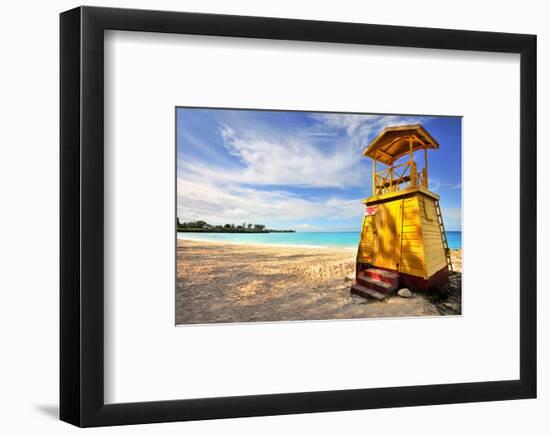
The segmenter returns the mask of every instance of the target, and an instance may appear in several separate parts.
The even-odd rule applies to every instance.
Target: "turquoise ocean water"
[[[183,239],[230,242],[244,244],[264,244],[298,246],[334,247],[357,248],[360,236],[360,232],[296,232],[292,233],[242,234],[236,233],[178,233],[178,238]],[[454,249],[461,248],[461,231],[447,231],[447,237],[450,248]]]

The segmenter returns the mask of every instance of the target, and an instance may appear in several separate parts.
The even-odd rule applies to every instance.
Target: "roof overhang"
[[[440,144],[433,138],[423,126],[419,124],[407,125],[387,127],[376,137],[364,151],[364,155],[382,163],[388,165],[392,165],[396,160],[410,152],[412,147],[412,151],[423,149],[438,149]]]

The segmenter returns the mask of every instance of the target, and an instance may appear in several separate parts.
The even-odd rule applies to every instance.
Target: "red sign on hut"
[[[373,206],[367,206],[365,209],[365,216],[372,216],[376,214],[377,206],[375,205]]]

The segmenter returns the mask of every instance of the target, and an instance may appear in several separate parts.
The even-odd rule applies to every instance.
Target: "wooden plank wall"
[[[419,196],[420,212],[422,230],[425,252],[425,259],[428,277],[445,267],[447,264],[440,226],[439,225],[435,204],[433,199],[423,196]]]
[[[424,247],[421,226],[419,202],[419,195],[414,196],[403,199],[402,237],[401,248],[401,253],[400,272],[412,275],[426,278],[426,269],[424,261]]]
[[[365,263],[372,263],[374,251],[374,221],[373,216],[365,216],[363,221],[363,225],[359,248],[358,251],[358,261]]]

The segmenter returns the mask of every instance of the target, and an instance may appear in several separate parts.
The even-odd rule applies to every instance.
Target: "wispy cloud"
[[[461,208],[454,207],[442,208],[442,213],[446,230],[461,230],[462,224],[462,212]]]
[[[429,179],[429,186],[430,190],[437,192],[443,190],[456,190],[461,189],[462,185],[461,183],[453,183],[445,182],[443,181],[439,178],[434,177]]]
[[[360,165],[360,154],[345,140],[339,142],[329,150],[316,146],[314,141],[296,137],[290,134],[283,138],[273,138],[255,131],[246,131],[238,132],[227,125],[221,125],[220,132],[225,147],[230,154],[239,160],[241,167],[229,169],[211,164],[207,166],[193,161],[179,161],[178,167],[182,173],[192,174],[198,178],[203,178],[219,184],[228,183],[251,185],[291,186],[317,188],[355,186],[362,185],[371,178],[369,169]]]
[[[177,183],[178,205],[178,216],[184,220],[193,220],[202,219],[215,224],[231,222],[239,222],[244,219],[249,221],[266,222],[273,225],[277,222],[287,222],[305,220],[316,220],[320,218],[337,219],[347,219],[360,217],[364,210],[359,197],[355,200],[344,200],[334,197],[327,200],[311,199],[292,194],[286,191],[265,191],[234,185],[222,186],[203,181],[194,181],[179,177]]]
[[[303,223],[305,224],[300,224],[295,226],[295,229],[301,231],[319,231],[323,229],[322,227],[317,226],[307,223]]]
[[[385,115],[338,114],[326,113],[314,113],[310,116],[319,122],[322,128],[343,130],[355,145],[359,147],[366,147],[371,140],[384,128],[388,126],[392,126],[422,123],[424,124],[430,121],[430,117]]]

